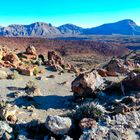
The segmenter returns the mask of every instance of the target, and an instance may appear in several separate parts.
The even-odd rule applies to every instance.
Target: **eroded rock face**
[[[11,51],[6,48],[0,46],[0,67],[9,67],[10,68],[17,67],[21,62],[17,55],[16,56],[15,52]]]
[[[68,133],[71,128],[72,124],[72,123],[71,119],[67,117],[65,117],[55,116],[57,115],[53,116],[49,115],[46,120],[45,124],[46,128],[50,130],[52,132],[57,135],[63,135]]]
[[[72,90],[73,91],[75,96],[78,97],[84,98],[85,97],[92,96],[97,92],[95,91],[103,90],[105,85],[104,82],[103,78],[99,75],[97,71],[93,71],[91,72],[87,72],[83,74],[81,74],[73,81],[71,86]]]
[[[54,68],[54,71],[58,71],[56,70],[61,71],[65,69],[70,70],[72,69],[72,65],[64,61],[60,55],[59,55],[54,51],[49,51],[48,54],[48,65],[52,67],[53,70]]]

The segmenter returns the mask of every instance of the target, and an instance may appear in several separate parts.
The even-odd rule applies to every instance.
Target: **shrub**
[[[86,103],[76,108],[78,109],[75,110],[74,117],[76,120],[80,120],[84,118],[88,118],[101,119],[103,116],[105,112],[105,110],[103,106],[97,104],[90,102],[92,103]]]
[[[41,71],[39,67],[36,67],[33,72],[33,73],[35,76],[41,72],[39,71]]]
[[[32,81],[29,81],[26,85],[25,89],[27,89],[38,88],[38,84],[37,86],[36,82]]]
[[[8,79],[14,79],[12,80],[16,79],[19,79],[19,73],[17,71],[13,71],[13,73],[9,75],[8,74]]]
[[[35,94],[33,93],[38,93],[39,92],[40,94],[40,90],[39,85],[38,85],[33,81],[29,81],[26,85],[25,90],[28,95]]]

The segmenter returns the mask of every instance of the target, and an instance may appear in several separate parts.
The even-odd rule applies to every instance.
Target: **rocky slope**
[[[120,58],[113,58],[102,67],[87,71],[73,66],[70,62],[68,63],[64,58],[54,51],[47,51],[47,60],[43,54],[38,53],[34,46],[30,45],[25,49],[19,52],[13,51],[5,47],[0,47],[0,86],[1,92],[0,97],[0,139],[5,140],[27,140],[31,139],[40,140],[46,140],[50,139],[57,140],[92,140],[90,139],[99,140],[140,140],[140,69],[139,54],[128,55]]]
[[[7,27],[0,27],[0,35],[3,36],[29,37],[46,37],[63,36],[83,35],[110,35],[114,34],[127,35],[140,35],[140,28],[134,21],[127,19],[128,20],[124,20],[113,23],[105,24],[102,25],[97,27],[85,29],[86,28],[82,28],[75,25],[70,24],[66,24],[58,27],[55,27],[50,24],[45,23],[41,22],[37,22],[29,25],[10,25]]]

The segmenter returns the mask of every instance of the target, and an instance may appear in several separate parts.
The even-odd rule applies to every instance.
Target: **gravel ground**
[[[71,100],[72,100],[71,84],[72,80],[75,78],[74,74],[70,73],[64,73],[60,75],[59,76],[58,72],[53,72],[46,70],[47,71],[43,74],[38,76],[42,76],[42,80],[37,80],[35,76],[26,76],[20,75],[20,78],[15,80],[10,80],[6,79],[0,80],[0,92],[1,100],[9,101],[15,104],[19,106],[19,111],[20,112],[18,116],[20,118],[19,121],[20,122],[24,122],[22,121],[28,122],[34,119],[38,119],[43,121],[45,120],[47,115],[60,115],[66,113],[65,109],[69,110]],[[37,103],[37,107],[33,108],[32,110],[27,108],[24,104],[20,106],[19,105],[19,101],[22,104],[21,98],[19,97],[14,97],[16,98],[9,96],[13,93],[17,91],[20,91],[22,94],[22,89],[25,88],[27,82],[29,82],[30,81],[34,81],[39,86],[41,90],[42,96],[40,96],[34,97],[35,103],[36,105]],[[54,78],[48,78],[46,77],[50,75],[54,75],[56,77]],[[4,69],[9,73],[12,72],[8,69]],[[32,101],[30,105],[31,107],[32,103]]]

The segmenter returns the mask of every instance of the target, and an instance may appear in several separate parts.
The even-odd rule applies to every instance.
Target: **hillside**
[[[34,45],[39,52],[44,54],[47,50],[55,50],[61,53],[62,53],[62,55],[75,55],[81,54],[79,55],[90,54],[95,54],[109,56],[115,56],[124,54],[128,52],[128,50],[120,44],[118,43],[112,43],[92,41],[82,41],[78,40],[76,41],[60,40],[41,38],[24,38],[6,37],[0,37],[0,45],[5,46],[9,48],[17,49],[20,50],[26,48],[26,46],[30,44]]]

